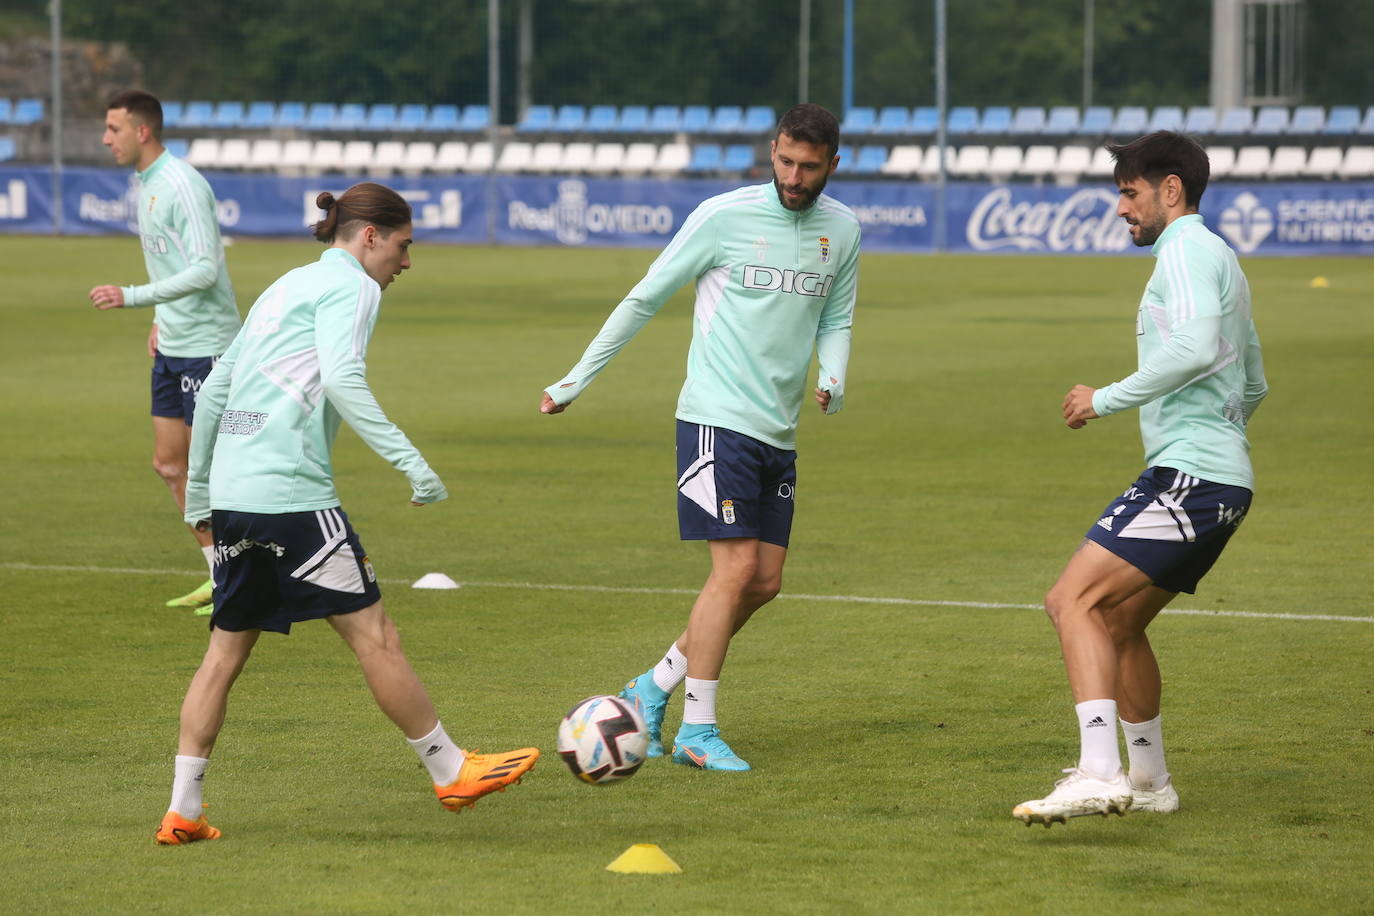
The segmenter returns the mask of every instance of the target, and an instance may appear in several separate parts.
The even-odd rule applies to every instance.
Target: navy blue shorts
[[[1212,566],[1243,519],[1251,506],[1252,492],[1246,488],[1208,482],[1168,467],[1153,467],[1145,471],[1134,484],[1108,506],[1100,519],[1090,528],[1086,536],[1148,575],[1157,587],[1174,592],[1194,593],[1200,580]]]
[[[381,597],[374,570],[341,507],[323,510],[278,514],[265,514],[212,510],[214,545],[214,612],[210,620],[211,626],[230,631],[261,629],[288,634],[293,623],[356,611],[378,602]]]
[[[182,418],[187,426],[192,425],[196,399],[202,384],[213,368],[217,358],[212,357],[190,358],[168,357],[156,351],[151,374],[151,415],[156,417]]]
[[[783,547],[788,547],[795,503],[796,451],[783,450],[731,430],[677,420],[678,510],[680,537],[685,540],[712,540],[732,538],[754,538]]]

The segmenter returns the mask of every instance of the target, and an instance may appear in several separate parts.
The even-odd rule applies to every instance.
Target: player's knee
[[[772,600],[780,593],[782,581],[780,573],[772,576],[762,577],[755,577],[751,582],[749,596],[755,604],[762,605]]]
[[[184,462],[166,459],[155,455],[152,463],[154,471],[160,478],[169,483],[184,480],[187,474],[187,468]]]

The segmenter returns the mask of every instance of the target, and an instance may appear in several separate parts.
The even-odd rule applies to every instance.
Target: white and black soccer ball
[[[560,755],[574,775],[592,785],[605,785],[621,781],[634,774],[646,759],[648,737],[646,724],[630,703],[619,697],[600,695],[582,700],[566,714],[560,723],[557,746]]]

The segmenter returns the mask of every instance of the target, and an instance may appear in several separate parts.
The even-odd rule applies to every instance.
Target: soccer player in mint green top
[[[1192,593],[1249,510],[1254,486],[1246,427],[1267,390],[1258,337],[1251,315],[1250,288],[1233,251],[1207,227],[1197,209],[1210,172],[1206,153],[1191,137],[1161,130],[1123,145],[1110,145],[1120,197],[1117,212],[1128,224],[1136,246],[1151,246],[1156,261],[1136,316],[1138,370],[1103,388],[1076,385],[1063,400],[1063,417],[1071,430],[1123,410],[1138,408],[1147,470],[1100,515],[1046,597],[1045,607],[1057,630],[1079,723],[1080,760],[1046,797],[1018,804],[1012,814],[1027,824],[1061,822],[1073,816],[1141,811],[1169,814],[1180,802],[1164,759],[1160,713],[1162,687],[1158,663],[1145,632],[1148,625],[1180,591]],[[1128,751],[1129,774],[1122,771],[1117,729],[1118,718]]]
[[[156,97],[134,90],[119,93],[109,101],[103,140],[119,165],[135,167],[138,181],[137,214],[139,233],[150,283],[134,286],[96,285],[89,294],[97,309],[154,307],[154,317],[148,340],[148,354],[152,359],[152,413],[154,433],[154,468],[169,488],[180,510],[184,510],[187,452],[196,395],[214,363],[233,339],[240,323],[220,236],[215,197],[206,180],[190,165],[167,152],[161,143],[162,109]],[[208,581],[191,593],[168,602],[168,606],[196,608],[198,613],[209,614],[212,584]],[[208,535],[192,530],[208,564],[212,560]]]
[[[209,647],[183,701],[171,803],[155,836],[159,844],[176,845],[220,837],[202,813],[202,780],[225,717],[228,694],[263,630],[288,634],[295,623],[325,618],[355,653],[377,705],[398,726],[430,774],[439,801],[447,810],[460,811],[484,795],[519,781],[540,756],[534,747],[489,756],[465,752],[449,738],[400,644],[396,627],[383,608],[376,574],[335,493],[330,453],[341,420],[409,479],[411,504],[419,506],[447,498],[445,486],[402,432],[388,420],[368,388],[364,358],[378,315],[382,290],[411,265],[412,213],[404,199],[390,188],[365,181],[338,197],[323,191],[316,200],[326,216],[314,226],[315,237],[330,245],[318,262],[291,271],[269,287],[250,310],[244,328],[203,385],[192,441],[185,520],[212,530],[215,539],[214,604]]]
[[[834,116],[819,105],[802,104],[785,113],[771,145],[774,181],[725,193],[701,203],[613,313],[569,374],[544,391],[540,410],[548,415],[562,412],[673,293],[689,282],[696,285],[695,319],[684,384],[677,403],[678,507],[681,538],[708,540],[712,570],[693,607],[686,628],[654,668],[627,684],[621,695],[634,702],[650,729],[649,756],[662,756],[661,727],[668,698],[685,679],[683,724],[676,737],[673,761],[717,772],[751,769],[719,736],[715,698],[729,641],[755,611],[778,594],[789,540],[795,495],[795,438],[813,350],[820,364],[814,399],[826,415],[843,407],[860,246],[860,227],[853,212],[821,191],[838,164],[839,129]]]

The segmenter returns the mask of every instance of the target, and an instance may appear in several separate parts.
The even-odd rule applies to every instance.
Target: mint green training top
[[[823,193],[807,210],[793,211],[781,205],[773,182],[738,189],[706,200],[695,209],[636,286],[615,309],[569,375],[545,390],[558,405],[570,403],[678,288],[694,280],[696,290],[695,317],[685,382],[677,402],[677,419],[737,431],[781,449],[793,450],[813,347],[820,362],[818,387],[831,393],[827,414],[842,409],[857,285],[857,268],[861,235],[858,220],[849,208]]]
[[[1168,466],[1211,482],[1254,488],[1246,424],[1267,392],[1259,339],[1252,319],[1250,289],[1233,250],[1205,226],[1201,215],[1191,214],[1174,219],[1151,247],[1157,261],[1139,306],[1137,318],[1138,371],[1093,393],[1093,409],[1100,417],[1133,407],[1140,407],[1140,424],[1147,466]]]
[[[156,306],[154,323],[158,326],[157,350],[164,355],[181,358],[218,356],[224,352],[241,326],[219,231],[215,197],[208,183],[192,166],[164,151],[146,170],[136,173],[139,184],[137,211],[140,238],[150,283],[121,288],[126,307]]]
[[[331,451],[341,420],[345,420],[370,447],[409,478],[414,502],[429,503],[448,496],[443,484],[399,428],[386,417],[367,385],[364,358],[378,315],[381,289],[349,252],[331,247],[315,263],[290,271],[269,287],[251,308],[243,328],[203,384],[197,400],[189,459],[185,520],[191,524],[210,517],[210,509],[276,514],[332,508],[340,504],[333,482]]]

